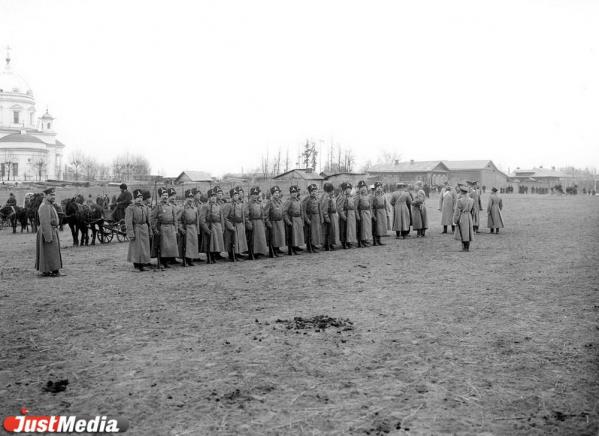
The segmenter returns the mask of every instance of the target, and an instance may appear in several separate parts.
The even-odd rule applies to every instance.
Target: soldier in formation
[[[126,232],[129,242],[127,261],[133,263],[134,267],[140,271],[144,271],[146,264],[150,263],[150,231],[151,225],[149,208],[143,203],[143,191],[138,189],[133,191],[134,202],[126,208],[125,213]]]
[[[59,219],[54,205],[56,197],[54,188],[50,188],[43,191],[45,195],[44,199],[38,210],[39,220],[40,224],[37,231],[36,244],[36,255],[35,268],[45,277],[54,277],[61,276],[62,261],[59,236],[58,230],[59,224]]]

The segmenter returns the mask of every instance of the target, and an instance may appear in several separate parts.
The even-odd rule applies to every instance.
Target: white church
[[[47,111],[40,117],[36,117],[35,101],[32,91],[25,80],[12,70],[10,54],[7,50],[4,68],[0,75],[0,178],[1,182],[26,181],[42,181],[62,178],[63,156],[65,145],[56,139],[57,134],[54,128],[54,119]]]

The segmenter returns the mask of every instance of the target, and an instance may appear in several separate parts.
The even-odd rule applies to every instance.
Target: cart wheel
[[[103,243],[110,243],[113,238],[113,233],[109,230],[104,229],[101,233],[100,236],[100,242]]]
[[[126,235],[126,234],[119,232],[116,233],[117,239],[120,243],[121,242],[127,241],[128,239]]]

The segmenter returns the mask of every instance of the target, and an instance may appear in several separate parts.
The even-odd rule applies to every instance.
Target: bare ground
[[[599,197],[504,196],[506,228],[500,235],[480,234],[467,254],[450,235],[441,235],[435,197],[428,205],[433,226],[425,239],[385,240],[386,246],[229,264],[225,263],[140,273],[125,262],[127,244],[114,242],[103,246],[72,248],[68,231],[62,232],[66,278],[40,278],[33,269],[34,235],[0,231],[0,317],[2,337],[0,356],[0,410],[3,416],[16,413],[25,404],[33,414],[104,414],[129,418],[131,435],[233,434],[439,434],[598,434],[599,363]],[[66,391],[53,393],[43,390],[48,381],[69,379]]]

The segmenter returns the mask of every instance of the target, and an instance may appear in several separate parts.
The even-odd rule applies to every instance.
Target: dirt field
[[[504,196],[506,228],[500,235],[481,234],[474,242],[470,253],[461,253],[459,241],[440,233],[436,196],[428,204],[432,226],[425,239],[385,240],[386,246],[237,263],[223,263],[140,273],[125,262],[127,243],[72,248],[69,231],[62,232],[66,278],[40,278],[34,270],[34,235],[0,231],[1,268],[0,287],[1,352],[0,357],[0,412],[15,415],[24,404],[34,414],[102,414],[125,417],[130,421],[129,435],[264,434],[583,434],[596,435],[599,430],[599,267],[599,197]],[[48,381],[69,380],[66,390],[55,394],[42,390]],[[336,318],[312,324],[305,319],[321,315]]]

